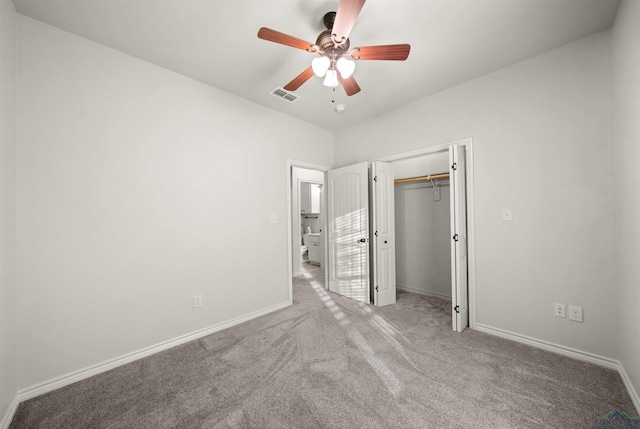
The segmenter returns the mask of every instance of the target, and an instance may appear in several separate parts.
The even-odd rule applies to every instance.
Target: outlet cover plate
[[[569,320],[571,320],[579,322],[583,322],[583,311],[582,307],[574,306],[570,305],[568,309],[569,313],[569,317],[568,315]]]

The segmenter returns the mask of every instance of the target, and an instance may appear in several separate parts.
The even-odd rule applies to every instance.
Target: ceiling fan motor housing
[[[332,39],[332,31],[328,29],[322,32],[318,37],[315,44],[319,47],[320,51],[331,54],[332,50],[337,50],[339,55],[343,53],[348,50],[350,43],[349,39],[347,39],[341,44],[336,47]]]

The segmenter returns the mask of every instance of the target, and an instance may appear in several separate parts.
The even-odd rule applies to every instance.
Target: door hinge
[[[452,237],[454,241],[458,242],[459,241],[458,238],[458,234],[454,234],[454,236]]]
[[[378,231],[375,231],[374,234],[377,238],[378,235]]]
[[[379,290],[379,286],[376,286],[375,289],[377,293]]]
[[[374,176],[373,180],[375,181],[373,182],[377,182],[377,176]]]
[[[451,169],[455,171],[456,169],[457,171],[457,163],[453,163],[451,167]]]
[[[459,314],[460,312],[459,307],[457,304],[454,308],[455,312]]]

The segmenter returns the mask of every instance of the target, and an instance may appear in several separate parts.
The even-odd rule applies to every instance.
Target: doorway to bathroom
[[[293,161],[289,161],[288,171],[290,188],[289,197],[289,226],[291,249],[289,259],[291,279],[298,276],[312,277],[325,287],[324,272],[326,266],[325,259],[325,229],[326,207],[324,187],[325,183],[325,172],[329,168]]]

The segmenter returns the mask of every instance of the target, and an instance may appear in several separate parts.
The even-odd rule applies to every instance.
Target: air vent
[[[275,88],[274,90],[270,92],[270,94],[276,97],[286,101],[292,103],[298,100],[300,97],[281,88]]]

